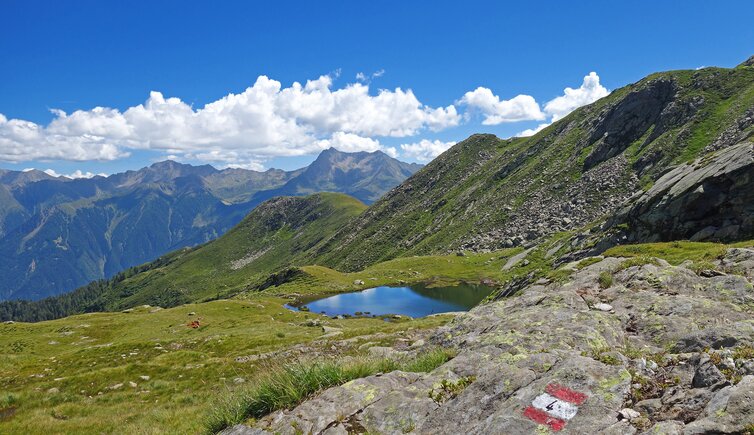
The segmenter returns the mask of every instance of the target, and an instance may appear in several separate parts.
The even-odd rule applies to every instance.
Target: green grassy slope
[[[200,433],[208,411],[236,390],[250,384],[271,365],[289,362],[284,353],[269,360],[248,361],[242,357],[279,351],[297,345],[307,347],[303,357],[334,358],[346,355],[332,350],[333,341],[357,337],[354,347],[369,340],[392,344],[400,331],[435,327],[449,320],[443,316],[407,321],[388,322],[374,318],[332,319],[312,313],[293,312],[283,308],[284,299],[259,294],[249,300],[217,301],[162,310],[149,307],[139,307],[123,313],[93,313],[33,324],[0,324],[0,429],[0,433],[56,433],[79,434],[122,433]],[[307,326],[308,319],[315,319],[332,328],[339,328],[340,335],[327,338],[322,327]],[[303,358],[297,353],[291,353],[289,360]],[[198,329],[187,326],[194,321],[200,322]],[[345,353],[358,355],[358,350]]]
[[[110,309],[147,303],[165,306],[172,306],[179,302],[204,300],[223,297],[253,288],[268,278],[270,274],[293,264],[306,263],[307,252],[366,208],[361,202],[344,194],[323,193],[305,197],[279,197],[264,203],[247,216],[242,222],[220,238],[196,249],[173,255],[168,264],[147,271],[121,281],[106,295]]]

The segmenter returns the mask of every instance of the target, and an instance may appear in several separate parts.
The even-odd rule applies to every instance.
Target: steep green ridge
[[[322,193],[304,197],[279,197],[266,202],[255,209],[239,224],[222,237],[201,247],[173,257],[167,265],[136,275],[121,282],[110,291],[106,297],[112,301],[110,305],[115,308],[146,303],[158,305],[175,305],[177,301],[183,302],[222,297],[238,293],[262,282],[272,273],[294,264],[304,262],[308,251],[366,208],[364,204],[344,194],[330,193]]]
[[[754,67],[743,66],[733,69],[716,68],[658,73],[616,91],[593,104],[580,108],[532,137],[502,140],[490,135],[476,135],[456,145],[384,197],[324,245],[318,254],[320,263],[343,270],[357,270],[370,264],[399,256],[433,254],[466,249],[481,250],[532,244],[554,233],[575,230],[612,213],[626,204],[633,194],[652,185],[668,168],[715,150],[731,146],[754,135]]]
[[[365,202],[371,202],[415,172],[421,166],[398,161],[381,152],[367,153],[345,153],[332,149],[325,151],[308,167],[293,171],[271,170],[263,172],[240,169],[218,170],[210,166],[192,166],[170,161],[161,162],[140,170],[89,179],[54,178],[40,171],[0,171],[0,284],[0,299],[37,299],[71,290],[95,279],[108,278],[129,267],[149,261],[176,249],[201,244],[218,237],[236,224],[251,210],[266,199],[282,195],[305,195],[321,191],[346,192]]]

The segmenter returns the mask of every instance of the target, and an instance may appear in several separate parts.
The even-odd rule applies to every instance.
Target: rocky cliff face
[[[593,144],[593,149],[584,161],[584,166],[588,169],[621,153],[636,140],[642,137],[651,126],[658,124],[660,128],[652,136],[657,137],[661,131],[674,124],[687,118],[688,114],[683,114],[671,117],[666,115],[666,109],[673,100],[677,90],[676,82],[667,78],[663,78],[656,80],[651,80],[645,86],[627,94],[626,97],[607,107],[593,119],[589,133],[588,142]]]
[[[654,186],[632,203],[630,207],[611,220],[613,224],[621,222],[627,225],[628,242],[646,242],[688,239],[695,241],[705,240],[726,241],[754,237],[754,144],[748,142],[724,149],[688,164],[683,164],[661,177]]]
[[[277,412],[257,422],[256,427],[236,426],[224,434],[301,433],[324,434],[368,433],[475,434],[507,433],[628,434],[743,434],[754,429],[754,288],[754,249],[729,249],[713,266],[717,273],[694,273],[689,262],[675,267],[662,260],[646,260],[647,264],[607,257],[579,270],[575,265],[566,266],[574,271],[565,284],[541,281],[518,296],[484,305],[460,316],[433,336],[433,344],[456,347],[459,356],[427,375],[397,372],[360,379],[328,390],[292,410]]]

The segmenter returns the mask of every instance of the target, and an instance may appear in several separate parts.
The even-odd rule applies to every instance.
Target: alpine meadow
[[[640,2],[505,5],[494,2],[345,4],[163,2],[54,4],[11,0],[5,8],[0,46],[6,54],[0,78],[0,384],[0,433],[15,434],[555,434],[754,434],[754,55],[754,8],[746,1],[712,4],[694,0],[683,8]],[[688,23],[702,20],[712,27],[690,30]]]

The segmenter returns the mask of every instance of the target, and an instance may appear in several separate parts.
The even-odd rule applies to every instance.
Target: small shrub
[[[0,396],[0,408],[4,408],[16,405],[18,404],[18,400],[16,396],[12,394],[9,393],[2,396]]]
[[[738,384],[742,379],[743,376],[734,368],[726,367],[723,366],[723,358],[721,354],[717,352],[707,350],[710,360],[730,382],[734,385]],[[744,345],[733,349],[732,357],[734,360],[754,358],[754,348]]]
[[[603,353],[598,356],[597,360],[605,364],[609,365],[616,366],[621,364],[621,362],[616,356],[605,353]]]
[[[632,384],[639,387],[632,387],[629,394],[629,402],[634,403],[648,399],[661,397],[664,392],[669,388],[678,384],[681,380],[676,376],[671,378],[668,370],[662,368],[654,375],[650,377],[642,375],[636,372],[631,372],[632,376]]]
[[[431,351],[424,353],[416,358],[407,362],[402,365],[401,369],[408,372],[427,373],[433,370],[451,359],[455,356],[455,352],[442,348],[438,348]]]
[[[707,351],[708,355],[709,353],[710,362],[716,366],[718,366],[722,364],[722,355],[716,352]]]
[[[725,377],[732,385],[736,385],[737,384],[742,380],[743,376],[735,370],[734,369],[726,368],[721,368],[720,371]]]
[[[613,284],[613,277],[611,273],[606,271],[605,271],[599,274],[598,281],[600,288],[605,289],[611,287]]]
[[[754,347],[746,345],[742,345],[734,348],[732,356],[734,360],[743,359],[754,359]]]
[[[585,351],[581,353],[582,356],[586,356],[590,357],[595,360],[599,361],[605,364],[610,365],[616,366],[621,364],[621,361],[614,355],[610,354],[612,351],[612,349],[608,347],[597,346],[599,347],[593,347],[590,352]]]
[[[446,401],[456,397],[469,385],[476,380],[476,376],[465,376],[467,377],[462,377],[455,381],[451,381],[444,379],[441,381],[439,387],[433,389],[429,391],[428,396],[430,398],[438,405],[440,405]]]
[[[411,419],[407,421],[403,422],[403,427],[401,428],[401,432],[405,434],[411,433],[415,430],[416,426],[415,422]]]
[[[632,345],[632,344],[627,342],[624,346],[620,351],[623,355],[630,359],[635,359],[639,358],[643,356],[645,352],[641,349]]]
[[[652,421],[648,418],[642,415],[637,418],[631,420],[631,424],[639,430],[645,431],[646,430],[650,429],[652,425]]]

